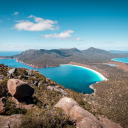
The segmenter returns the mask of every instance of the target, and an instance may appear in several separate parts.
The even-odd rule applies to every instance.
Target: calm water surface
[[[0,56],[11,56],[16,55],[21,53],[23,51],[0,51]]]
[[[128,63],[128,58],[114,58],[111,60],[116,61],[126,63]]]
[[[91,71],[87,69],[80,67],[72,65],[61,65],[60,67],[56,67],[40,68],[35,70],[37,70],[45,76],[53,80],[61,85],[62,85],[67,88],[72,89],[77,92],[84,93],[84,94],[88,93],[90,94],[94,91],[88,87],[90,86],[90,85],[98,81],[102,81],[102,80],[98,75]],[[0,59],[0,63],[2,63],[11,67],[15,67],[19,68],[23,67],[27,69],[35,69],[27,65],[25,65],[22,63],[16,62],[16,60],[14,59]]]

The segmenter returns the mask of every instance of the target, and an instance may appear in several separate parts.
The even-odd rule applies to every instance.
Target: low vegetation
[[[15,78],[20,79],[29,83],[30,86],[34,88],[35,91],[32,99],[33,104],[37,107],[27,110],[23,108],[19,109],[16,108],[15,103],[14,103],[8,98],[11,97],[7,92],[7,82],[9,78],[7,75],[7,72],[10,68],[7,67],[2,64],[0,64],[0,75],[3,75],[3,80],[0,81],[0,99],[1,97],[5,97],[10,100],[8,100],[5,109],[6,107],[6,114],[23,114],[21,125],[17,127],[24,128],[32,128],[39,127],[37,128],[48,127],[57,127],[74,128],[75,126],[75,122],[71,121],[69,117],[65,115],[64,114],[61,109],[58,109],[53,106],[61,99],[61,98],[65,96],[73,98],[81,107],[92,113],[96,116],[98,117],[100,115],[105,116],[121,125],[125,128],[127,128],[128,124],[128,117],[127,119],[128,111],[128,92],[128,73],[116,68],[106,65],[98,64],[93,65],[103,70],[107,73],[108,79],[108,81],[104,81],[97,83],[93,85],[96,90],[95,95],[94,94],[86,95],[79,93],[72,91],[74,90],[67,89],[51,80],[48,79],[41,74],[34,70],[31,76],[30,74],[28,78],[27,70],[23,68],[17,68],[16,72],[12,74],[12,77]],[[48,86],[53,87],[61,88],[64,92],[60,91],[52,90],[47,89]],[[28,104],[27,103],[27,102],[23,100],[24,101],[19,101],[24,105]]]

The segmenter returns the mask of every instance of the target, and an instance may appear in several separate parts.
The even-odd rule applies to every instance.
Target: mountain
[[[91,63],[104,63],[109,61],[113,58],[122,57],[128,57],[128,54],[121,54],[111,53],[107,51],[101,49],[90,47],[92,48],[90,48],[86,50],[80,50],[76,48],[66,49],[57,49],[45,50],[47,49],[33,50],[34,49],[27,50],[23,52],[20,54],[14,56],[8,57],[3,57],[6,58],[15,58],[19,61],[29,65],[37,68],[44,67],[52,67],[59,66],[61,64],[67,64],[71,62],[72,61],[74,62],[86,64]],[[2,56],[1,58],[3,58]]]
[[[58,65],[64,63],[69,63],[73,58],[73,57],[78,55],[81,54],[81,51],[77,49],[73,49],[75,48],[71,49],[57,49],[47,50],[43,49],[37,50],[29,50],[22,52],[22,53],[15,56],[13,57],[15,58],[19,61],[21,61],[28,64],[34,64],[35,66],[42,67],[56,66],[60,66]]]
[[[94,56],[99,55],[99,56],[103,55],[106,56],[104,55],[111,56],[112,54],[110,52],[100,49],[92,47],[88,48],[90,49],[84,50],[85,54],[90,55],[96,55]]]

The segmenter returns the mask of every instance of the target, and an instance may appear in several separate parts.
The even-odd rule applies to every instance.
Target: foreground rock
[[[9,77],[10,78],[12,78],[12,74],[16,72],[18,70],[15,68],[13,68],[9,70],[7,74]]]
[[[33,95],[34,91],[34,89],[25,82],[22,81],[18,79],[9,79],[7,84],[8,92],[13,96],[16,98],[20,98],[31,97]]]
[[[59,92],[65,95],[67,94],[66,91],[60,88],[58,87],[60,86],[47,86],[47,89],[53,91]]]
[[[15,114],[17,115],[5,116],[0,116],[0,128],[17,128],[21,123],[21,119],[22,115],[20,114]]]
[[[32,97],[29,98],[20,99],[22,98],[18,99],[17,99],[13,97],[10,97],[8,98],[10,102],[11,100],[14,104],[15,102],[15,107],[17,108],[29,110],[33,108],[36,108],[36,106],[33,102],[31,98]],[[22,102],[26,103],[27,104],[22,104]]]
[[[103,118],[100,120],[99,120],[93,115],[79,106],[77,102],[76,103],[73,99],[66,97],[62,98],[55,106],[55,107],[62,108],[64,110],[65,114],[68,114],[72,120],[76,121],[77,128],[123,128],[118,124],[113,122],[106,118],[104,120]]]
[[[33,72],[33,70],[26,70],[28,75],[31,76]]]
[[[16,72],[17,69],[15,68],[13,68],[9,70],[8,73],[8,74],[12,74]]]
[[[0,99],[0,114],[5,114],[5,107],[6,99],[7,98],[3,97],[1,98]]]

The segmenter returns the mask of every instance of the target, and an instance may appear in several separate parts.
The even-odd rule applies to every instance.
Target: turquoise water
[[[98,76],[98,75],[91,71],[87,69],[80,67],[72,65],[61,65],[60,67],[56,67],[48,68],[38,69],[38,71],[51,79],[55,81],[61,85],[62,85],[67,88],[73,89],[74,91],[82,93],[82,91],[85,95],[85,93],[89,93],[89,94],[93,92],[93,90],[89,88],[90,85],[95,83],[95,82],[103,80]]]
[[[93,90],[89,88],[89,84],[90,85],[98,81],[100,81],[102,80],[98,75],[91,71],[87,69],[80,67],[72,65],[62,65],[60,67],[56,67],[40,68],[35,70],[37,70],[45,76],[53,80],[61,85],[62,85],[67,88],[72,89],[77,92],[84,93],[84,94],[87,93],[91,94],[93,91]],[[35,69],[27,65],[25,65],[22,63],[16,62],[16,60],[14,59],[0,59],[0,63],[2,63],[11,67],[15,67],[19,68],[23,67],[29,69]]]
[[[111,64],[107,64],[106,65],[113,66],[117,66],[119,65]]]
[[[98,75],[91,71],[87,69],[80,67],[72,65],[62,65],[59,67],[53,67],[43,68],[35,69],[29,66],[22,63],[16,62],[16,60],[14,59],[0,59],[0,63],[2,63],[9,66],[10,67],[15,67],[19,68],[23,67],[27,69],[32,69],[37,70],[45,76],[56,82],[61,85],[62,85],[67,88],[72,89],[77,92],[84,93],[84,94],[88,93],[90,94],[94,91],[88,87],[90,86],[90,85],[95,83],[95,82],[103,80],[98,76]]]
[[[128,63],[128,58],[114,58],[111,60],[116,61],[126,63]]]

